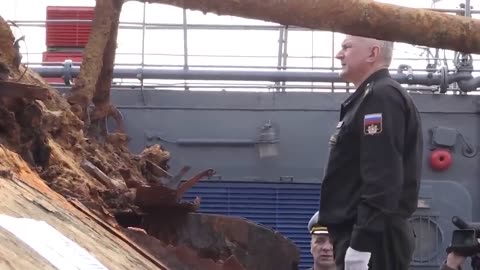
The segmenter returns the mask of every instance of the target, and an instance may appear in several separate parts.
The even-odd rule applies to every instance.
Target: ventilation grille
[[[441,262],[441,258],[445,259],[445,251],[441,249],[444,239],[444,234],[440,226],[436,221],[436,217],[430,216],[413,216],[410,220],[416,236],[415,241],[415,249],[413,257],[412,265],[423,266],[438,266]]]
[[[81,48],[85,47],[88,41],[89,36],[92,29],[92,22],[77,22],[80,20],[93,20],[94,16],[94,7],[67,7],[49,6],[47,8],[46,42],[47,47],[58,47]],[[50,20],[77,20],[76,22],[50,22]]]

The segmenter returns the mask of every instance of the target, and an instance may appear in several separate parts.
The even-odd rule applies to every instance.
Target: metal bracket
[[[65,85],[70,86],[72,82],[72,67],[73,63],[72,60],[68,59],[64,62],[63,66],[64,68],[64,72],[62,76],[64,81]]]
[[[260,128],[259,133],[260,133],[257,139],[221,138],[189,138],[167,139],[163,136],[163,132],[149,131],[145,132],[145,140],[147,145],[153,145],[156,141],[161,141],[186,147],[203,146],[215,146],[238,147],[253,147],[257,145],[271,145],[279,143],[278,132],[278,128],[268,119]]]

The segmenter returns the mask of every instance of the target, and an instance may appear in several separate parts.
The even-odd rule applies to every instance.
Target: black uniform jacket
[[[393,216],[409,218],[416,209],[420,184],[423,141],[420,116],[410,96],[396,81],[391,78],[387,69],[382,69],[371,75],[341,106],[340,120],[330,140],[330,153],[322,185],[319,218],[319,223],[328,226],[343,226],[352,228],[350,247],[362,251],[372,251],[373,236],[384,230],[387,219]]]

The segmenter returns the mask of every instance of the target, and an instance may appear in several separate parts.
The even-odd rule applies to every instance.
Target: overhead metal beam
[[[371,1],[344,0],[340,1],[334,0],[284,0],[280,1],[272,0],[201,0],[143,0],[152,3],[165,4],[205,12],[210,12],[220,15],[229,15],[278,23],[283,25],[296,26],[319,30],[339,32],[354,35],[407,43],[439,48],[448,49],[465,53],[480,53],[480,21],[462,16],[451,15],[424,9],[411,8]]]

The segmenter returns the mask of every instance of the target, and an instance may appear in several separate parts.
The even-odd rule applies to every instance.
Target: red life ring
[[[450,151],[443,149],[437,149],[433,151],[432,152],[430,156],[430,164],[432,168],[436,170],[441,171],[445,170],[449,168],[452,162],[452,156],[450,152]]]

